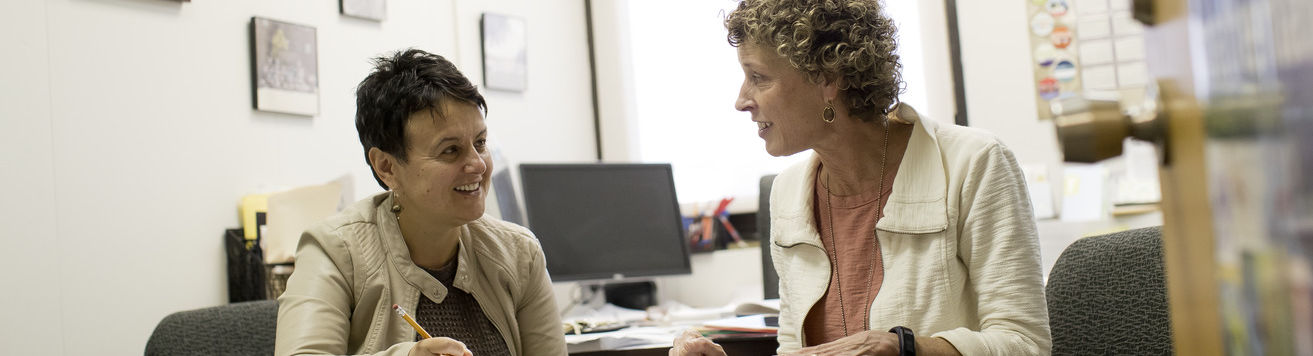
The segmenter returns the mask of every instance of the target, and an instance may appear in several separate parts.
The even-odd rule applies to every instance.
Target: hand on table
[[[691,329],[687,329],[677,336],[673,343],[673,346],[668,353],[669,356],[727,356],[721,346],[704,337],[698,331]]]
[[[843,356],[899,356],[900,346],[897,334],[879,331],[864,331],[824,344],[804,348],[784,356],[808,356],[812,355]]]
[[[409,352],[409,356],[472,356],[472,352],[462,342],[446,337],[435,337],[421,340],[415,344]]]

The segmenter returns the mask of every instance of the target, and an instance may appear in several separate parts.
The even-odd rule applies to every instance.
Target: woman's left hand
[[[702,336],[698,331],[691,329],[686,329],[674,340],[673,346],[668,352],[668,356],[726,356],[726,354],[721,346]]]
[[[785,356],[829,355],[838,356],[898,356],[900,351],[900,343],[897,335],[889,332],[875,331],[864,331],[824,344],[803,348],[796,352]]]

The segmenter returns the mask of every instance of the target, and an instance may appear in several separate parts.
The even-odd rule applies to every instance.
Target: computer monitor
[[[667,164],[521,164],[520,169],[524,201],[529,228],[534,232],[543,248],[549,273],[554,281],[598,280],[691,273],[688,247],[684,240],[683,226],[675,191],[671,166]]]

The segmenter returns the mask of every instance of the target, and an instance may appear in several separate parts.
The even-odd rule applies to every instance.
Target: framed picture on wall
[[[386,0],[339,0],[340,10],[343,15],[379,21],[386,19]]]
[[[317,114],[319,110],[317,63],[317,42],[316,31],[314,27],[277,21],[254,16],[251,21],[251,31],[254,107],[258,110],[312,116]]]
[[[481,20],[484,83],[487,88],[512,91],[523,91],[527,86],[527,51],[526,26],[524,20],[519,18],[500,14],[484,13]]]

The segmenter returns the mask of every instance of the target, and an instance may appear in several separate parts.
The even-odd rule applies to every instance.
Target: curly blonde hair
[[[825,77],[840,77],[846,105],[852,115],[867,121],[886,116],[894,106],[903,87],[899,57],[896,53],[896,27],[890,18],[881,13],[883,6],[878,0],[744,0],[724,19],[730,45],[737,47],[745,43],[775,48],[776,52],[788,59],[792,66],[801,71],[814,83],[820,83]]]

